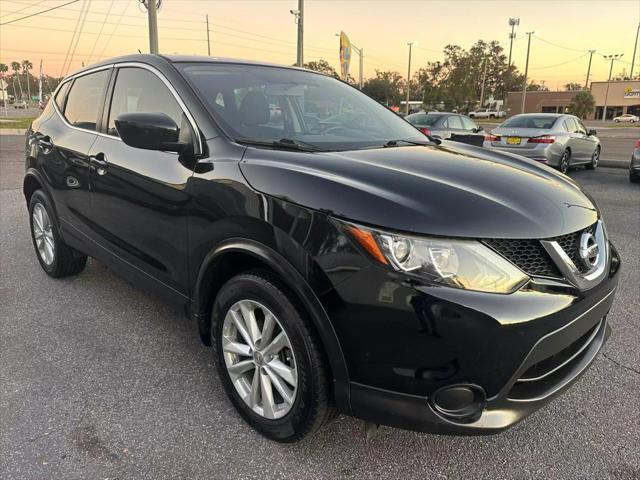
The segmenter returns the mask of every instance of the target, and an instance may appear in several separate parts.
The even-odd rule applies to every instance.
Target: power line
[[[2,23],[0,23],[0,26],[2,26],[10,24],[29,18],[60,8],[66,6],[64,5],[68,5],[76,3],[81,0],[72,0],[68,2],[42,11],[31,14],[12,20]]]
[[[533,70],[538,70],[552,68],[558,67],[566,64],[574,62],[585,57],[590,54],[588,52],[584,54],[570,60],[563,62],[551,65],[548,65],[540,67],[533,67],[529,69]]]
[[[584,52],[588,53],[588,50],[580,49],[576,49],[569,47],[564,46],[541,38],[541,37],[534,35],[534,38],[544,43],[563,49],[570,51],[580,52]]]
[[[34,7],[38,6],[46,1],[47,0],[41,0],[41,1],[34,3],[15,11],[8,12],[2,15],[0,15],[0,19],[1,18],[8,16],[17,14]]]
[[[105,25],[105,23],[109,16],[114,4],[115,0],[111,0],[108,11],[105,15],[104,20],[101,26],[90,53],[87,62],[90,62],[101,36]]]

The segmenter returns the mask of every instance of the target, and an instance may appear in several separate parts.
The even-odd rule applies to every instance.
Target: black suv
[[[218,373],[233,405],[252,426],[273,440],[294,441],[317,429],[337,411],[377,423],[441,433],[493,433],[514,424],[558,394],[586,371],[609,334],[606,317],[613,300],[620,262],[595,203],[570,178],[523,158],[450,142],[434,142],[392,112],[349,85],[312,71],[271,65],[208,58],[137,55],[109,60],[65,78],[49,105],[27,132],[25,192],[37,260],[48,274],[56,278],[80,273],[91,255],[131,281],[182,307],[196,320],[203,343],[213,347]]]

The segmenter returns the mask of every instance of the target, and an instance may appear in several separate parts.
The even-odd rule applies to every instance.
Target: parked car
[[[506,112],[488,108],[483,108],[473,111],[469,112],[468,116],[471,118],[486,119],[501,118],[506,116]]]
[[[612,118],[615,123],[623,122],[634,123],[640,121],[640,117],[637,116],[632,114],[623,114],[623,115]]]
[[[29,106],[27,102],[23,100],[17,100],[13,105],[15,110],[16,109],[28,109]]]
[[[618,280],[619,255],[608,239],[599,207],[576,183],[544,166],[507,153],[451,142],[433,143],[397,115],[351,86],[315,72],[258,63],[183,56],[134,55],[106,60],[65,78],[45,110],[27,131],[26,172],[23,186],[36,258],[47,275],[57,278],[81,273],[90,255],[140,287],[156,292],[196,321],[203,343],[211,345],[217,371],[231,403],[249,424],[270,438],[291,443],[318,429],[337,411],[372,422],[425,431],[480,434],[495,433],[515,424],[569,387],[592,363],[609,334],[607,319]],[[304,111],[333,115],[333,123],[321,130],[306,130]],[[278,97],[285,123],[271,124],[268,98]],[[340,110],[366,113],[371,121],[354,128]]]
[[[629,180],[633,183],[640,183],[640,139],[638,139],[635,144],[635,147],[631,159],[629,173]]]
[[[432,112],[428,113],[419,113],[408,115],[405,119],[426,135],[442,139],[451,139],[475,144],[482,146],[485,138],[484,129],[476,124],[468,116],[453,113],[441,112]]]
[[[580,119],[572,115],[556,114],[522,114],[513,116],[491,131],[485,142],[485,147],[498,149],[524,156],[528,158],[542,162],[554,167],[565,174],[571,166],[584,165],[588,170],[597,168],[601,152],[601,145],[595,130],[587,130]]]

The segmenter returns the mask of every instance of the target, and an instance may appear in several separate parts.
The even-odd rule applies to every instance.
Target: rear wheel
[[[58,231],[56,219],[48,199],[42,190],[36,190],[30,199],[29,208],[32,241],[34,246],[39,263],[45,272],[52,277],[57,278],[78,274],[85,268],[87,257],[72,249],[64,243]]]
[[[630,182],[635,183],[640,183],[640,175],[637,174],[631,171],[630,170],[629,177]]]
[[[296,441],[320,428],[332,415],[329,372],[319,341],[307,316],[299,307],[295,298],[281,282],[267,273],[258,271],[238,275],[224,285],[217,296],[212,313],[212,341],[218,372],[229,398],[242,417],[255,429],[269,438],[283,442]]]
[[[570,152],[567,150],[565,150],[560,160],[559,166],[558,168],[561,173],[565,174],[568,172],[570,164]]]
[[[585,165],[585,168],[589,170],[594,170],[597,168],[599,160],[600,152],[600,147],[597,147],[592,156],[591,162]]]

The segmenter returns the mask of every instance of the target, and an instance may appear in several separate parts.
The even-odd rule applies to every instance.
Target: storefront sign
[[[624,98],[640,98],[640,89],[634,89],[631,87],[627,87],[624,92]]]

